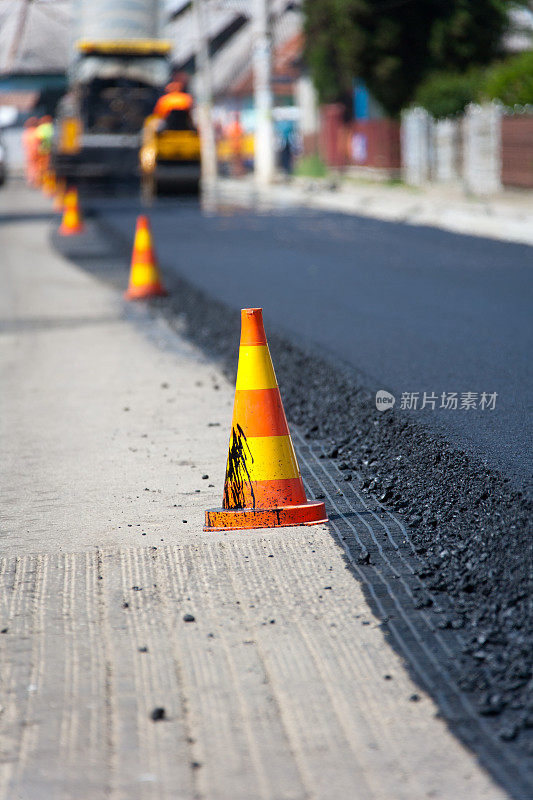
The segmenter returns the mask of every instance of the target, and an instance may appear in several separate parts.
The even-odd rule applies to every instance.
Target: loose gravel
[[[532,625],[531,603],[533,580],[532,498],[516,488],[510,480],[454,448],[441,436],[393,411],[377,412],[372,394],[347,371],[267,330],[270,347],[287,416],[302,429],[306,438],[327,440],[327,456],[345,472],[345,479],[357,481],[361,489],[401,516],[409,528],[418,557],[417,574],[430,591],[447,596],[452,610],[438,622],[442,628],[460,629],[465,644],[459,656],[460,687],[472,695],[480,715],[498,717],[500,737],[533,758]],[[157,304],[170,321],[212,356],[220,360],[229,379],[235,379],[241,314],[215,301],[181,280],[169,299]]]

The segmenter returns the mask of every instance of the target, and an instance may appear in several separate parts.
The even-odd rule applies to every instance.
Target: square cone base
[[[205,522],[204,531],[221,531],[245,529],[285,527],[290,526],[324,524],[328,521],[325,510],[324,502],[308,502],[303,504],[267,509],[210,509],[205,512]]]

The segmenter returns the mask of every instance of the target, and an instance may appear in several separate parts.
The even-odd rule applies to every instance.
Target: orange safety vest
[[[23,146],[27,156],[27,158],[34,158],[38,155],[39,145],[39,140],[36,126],[23,130]]]
[[[192,106],[192,96],[184,92],[169,92],[158,99],[154,109],[154,115],[164,119],[168,116],[171,111],[176,110],[189,110]]]

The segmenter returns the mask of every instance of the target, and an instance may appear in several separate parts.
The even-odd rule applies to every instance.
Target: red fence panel
[[[398,121],[387,119],[377,119],[373,120],[356,121],[351,124],[348,159],[348,163],[359,166],[380,169],[399,170],[401,166],[400,125]]]
[[[340,104],[331,104],[320,107],[320,122],[319,149],[321,157],[328,167],[358,166],[386,170],[399,170],[401,166],[400,122],[389,119],[377,119],[344,123],[344,107]]]
[[[328,167],[341,167],[346,164],[345,141],[346,136],[345,127],[343,120],[344,108],[342,104],[330,104],[321,106],[320,111],[320,134],[319,138],[320,154],[322,159]]]
[[[502,120],[502,182],[504,186],[527,188],[533,188],[533,115],[515,116],[504,116]]]

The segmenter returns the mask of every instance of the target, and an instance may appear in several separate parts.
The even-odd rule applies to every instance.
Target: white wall
[[[402,152],[402,171],[405,182],[416,187],[429,182],[445,183],[462,182],[466,192],[478,195],[494,194],[501,190],[501,128],[502,110],[496,103],[481,105],[470,105],[462,119],[451,119],[436,121],[422,108],[409,109],[402,116],[401,136]]]
[[[407,184],[417,186],[422,185],[430,180],[430,152],[431,148],[430,141],[432,120],[428,112],[421,108],[412,108],[402,114],[401,133],[401,151],[403,179]]]
[[[464,122],[464,141],[463,145],[464,159],[463,176],[466,190],[481,195],[492,194],[501,190],[501,126],[502,110],[496,103],[481,106],[470,105],[467,110]]]

